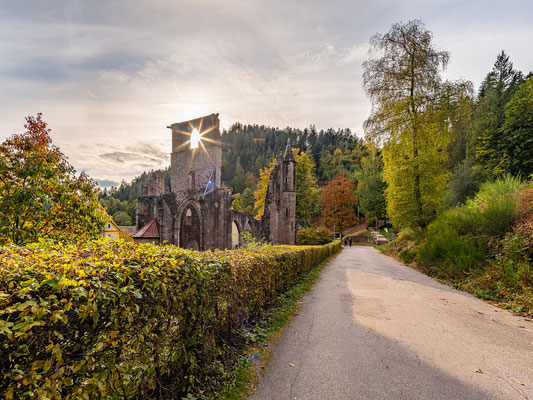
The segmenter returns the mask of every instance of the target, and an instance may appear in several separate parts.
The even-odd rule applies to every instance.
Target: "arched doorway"
[[[231,235],[232,241],[232,248],[233,248],[237,247],[240,243],[240,230],[238,225],[236,221],[233,221],[232,224],[232,237]]]
[[[195,250],[201,250],[201,223],[198,209],[197,209],[192,202],[182,211],[179,223],[180,228],[179,239],[179,247]]]
[[[249,221],[248,219],[245,224],[244,231],[250,235],[251,236],[253,236],[253,231]]]

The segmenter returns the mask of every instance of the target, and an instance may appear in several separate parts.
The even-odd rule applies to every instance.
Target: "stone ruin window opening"
[[[190,142],[190,149],[197,149],[199,145],[200,138],[200,134],[197,128],[194,128],[191,133]]]
[[[240,243],[240,235],[241,233],[237,224],[234,220],[232,223],[232,248],[238,247]]]
[[[179,247],[192,249],[196,250],[200,249],[202,245],[200,216],[197,207],[193,204],[189,204],[184,210],[181,216],[181,221],[179,221],[180,228],[179,239]]]

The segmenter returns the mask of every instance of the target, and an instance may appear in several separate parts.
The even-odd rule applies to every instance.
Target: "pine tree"
[[[505,120],[503,126],[504,137],[502,146],[508,156],[506,162],[506,170],[515,175],[519,174],[525,178],[533,174],[533,77],[531,77],[523,83],[510,101],[506,104],[505,111]]]
[[[513,69],[513,64],[503,50],[498,56],[491,72],[488,73],[481,86],[479,93],[479,100],[474,112],[473,121],[474,136],[473,141],[474,152],[477,162],[481,165],[488,177],[493,177],[506,171],[506,167],[509,163],[509,155],[506,147],[503,126],[505,119],[505,107],[523,81],[522,73]]]

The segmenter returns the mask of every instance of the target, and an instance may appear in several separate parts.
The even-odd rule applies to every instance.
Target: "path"
[[[434,280],[383,255],[372,247],[357,246],[346,249],[325,267],[311,292],[304,297],[299,313],[285,329],[279,342],[274,348],[267,370],[252,399],[284,400],[375,399],[533,399],[533,322],[492,306],[472,296],[440,284]],[[514,379],[525,384],[520,385]]]

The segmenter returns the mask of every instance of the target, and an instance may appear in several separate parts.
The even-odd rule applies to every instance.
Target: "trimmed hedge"
[[[325,227],[319,227],[315,228],[306,228],[300,229],[297,233],[297,244],[302,245],[308,245],[325,244],[329,243],[333,241],[333,231]]]
[[[275,298],[295,284],[304,273],[340,249],[339,242],[324,246],[282,246],[245,250],[194,252],[171,246],[141,245],[115,241],[102,240],[74,246],[42,242],[24,247],[0,247],[0,392],[7,398],[62,398],[75,399],[110,398],[179,398],[215,381],[236,354],[232,339],[243,324],[261,315],[271,304]]]

